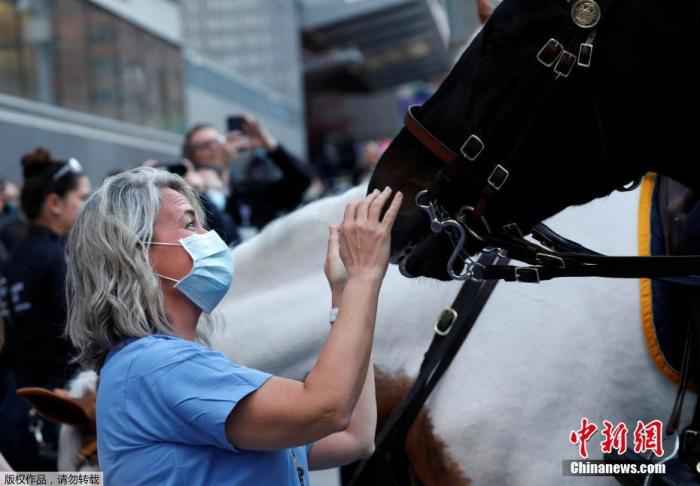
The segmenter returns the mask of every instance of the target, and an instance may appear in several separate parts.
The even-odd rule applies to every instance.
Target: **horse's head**
[[[373,175],[368,191],[388,185],[404,193],[404,204],[395,224],[392,242],[392,262],[401,264],[404,275],[449,279],[446,264],[455,246],[455,231],[432,232],[426,212],[431,211],[440,219],[460,221],[464,227],[466,253],[474,254],[487,245],[478,236],[486,234],[528,233],[533,225],[572,205],[583,204],[639,179],[647,170],[662,172],[693,187],[700,186],[697,164],[686,159],[692,151],[692,118],[698,111],[697,74],[687,66],[695,51],[700,23],[700,5],[696,2],[665,2],[661,0],[504,0],[431,99],[418,109],[384,154]]]

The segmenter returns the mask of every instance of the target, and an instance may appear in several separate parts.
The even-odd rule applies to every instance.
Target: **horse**
[[[423,409],[429,425],[414,434],[414,444],[427,444],[410,458],[414,476],[423,484],[462,485],[562,485],[570,478],[562,476],[562,460],[578,458],[577,449],[568,439],[584,416],[600,426],[604,420],[629,424],[667,418],[675,385],[657,370],[646,349],[640,318],[639,283],[635,280],[589,278],[545,282],[539,287],[505,282],[497,286],[470,335]],[[357,187],[345,194],[320,200],[270,224],[256,237],[233,249],[235,276],[229,293],[201,329],[203,339],[238,363],[301,380],[313,364],[328,330],[330,295],[322,269],[329,224],[340,222],[345,205],[365,193],[365,187]],[[433,325],[441,310],[450,305],[462,282],[404,278],[396,266],[389,267],[380,296],[373,358],[376,366],[388,381],[377,386],[379,395],[391,385],[414,378],[433,334]],[[550,225],[601,251],[613,253],[635,252],[637,244],[637,206],[640,191],[613,194],[584,206],[568,209],[550,220]],[[588,484],[615,484],[612,478],[588,478]],[[600,444],[591,443],[590,458],[601,459]]]

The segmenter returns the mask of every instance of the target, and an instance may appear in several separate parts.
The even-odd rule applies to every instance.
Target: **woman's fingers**
[[[394,196],[392,201],[390,205],[383,218],[382,223],[390,230],[395,221],[402,204],[403,195],[401,192],[397,192]]]
[[[370,208],[373,202],[377,197],[380,194],[378,190],[375,189],[374,191],[365,197],[365,198],[358,207],[357,212],[357,217],[358,221],[368,221],[369,217]]]
[[[338,231],[338,227],[335,225],[329,225],[329,234],[327,255],[330,256],[338,252],[339,242]]]
[[[366,221],[369,216],[369,209],[374,200],[380,195],[379,191],[375,189],[374,191],[361,200],[348,203],[345,209],[343,223],[348,223],[358,221]]]
[[[381,211],[392,192],[391,187],[386,187],[374,200],[370,208],[369,215],[369,221],[379,222],[380,220]]]
[[[356,210],[358,203],[356,200],[347,204],[345,209],[344,216],[342,224],[348,224],[355,221]]]
[[[347,274],[340,255],[339,228],[337,225],[329,225],[329,231],[328,252],[326,258],[324,269],[325,274],[331,286],[332,287],[343,284],[343,283],[347,278]]]
[[[399,192],[395,194],[383,219],[381,217],[382,210],[392,195],[392,190],[388,187],[381,192],[374,192],[361,201],[353,202],[346,206],[343,222],[339,229],[339,253],[348,275],[358,275],[362,274],[375,278],[382,278],[386,271],[389,255],[389,233],[402,203],[402,194]],[[333,243],[329,240],[329,254]]]

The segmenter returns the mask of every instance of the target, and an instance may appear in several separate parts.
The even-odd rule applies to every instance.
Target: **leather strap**
[[[97,443],[96,439],[92,439],[80,449],[78,456],[80,461],[78,464],[78,468],[79,468],[85,465],[98,466]]]
[[[427,129],[416,117],[414,111],[420,108],[418,105],[411,105],[407,111],[404,120],[405,126],[414,137],[426,148],[439,159],[447,163],[454,161],[460,156],[444,144]]]
[[[689,425],[683,429],[681,436],[681,445],[680,454],[681,460],[687,464],[692,470],[696,471],[700,462],[700,399],[697,399],[694,408],[693,416]],[[697,385],[700,374],[700,358],[697,352],[700,345],[700,305],[697,300],[697,293],[691,288],[686,289],[688,296],[687,300],[691,309],[690,315],[692,330],[689,337],[691,340],[690,344],[692,348],[689,366],[697,387]]]
[[[383,428],[377,436],[374,455],[361,462],[353,474],[350,486],[359,486],[365,484],[373,484],[363,474],[373,459],[389,457],[394,462],[397,456],[396,452],[402,452],[405,448],[405,442],[408,431],[419,414],[432,391],[459,351],[487,302],[497,283],[496,280],[480,282],[468,279],[462,286],[450,309],[457,312],[457,317],[446,330],[437,329],[432,341],[424,356],[418,376],[408,393],[392,413]],[[500,262],[504,263],[508,260],[495,253],[482,253],[478,260],[481,265],[489,265]],[[396,484],[408,484],[405,478]],[[407,474],[403,470],[399,474]]]

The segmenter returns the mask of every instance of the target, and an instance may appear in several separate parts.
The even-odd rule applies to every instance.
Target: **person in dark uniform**
[[[79,163],[74,158],[67,161],[54,160],[48,151],[40,148],[22,157],[24,183],[21,194],[21,205],[28,222],[27,235],[12,253],[0,272],[3,276],[0,297],[4,297],[4,306],[10,329],[6,346],[12,359],[12,367],[17,387],[35,386],[48,388],[63,387],[77,368],[69,363],[73,355],[73,349],[64,337],[67,310],[66,306],[65,285],[66,267],[64,239],[77,218],[83,203],[90,194],[90,184]],[[57,428],[44,422],[43,437],[52,446],[57,440]]]
[[[303,197],[311,182],[309,169],[284,148],[256,119],[244,115],[241,130],[232,132],[224,136],[211,125],[199,124],[192,127],[185,136],[183,144],[183,156],[190,160],[203,175],[219,178],[224,189],[222,195],[217,193],[218,189],[208,192],[210,200],[221,205],[225,201],[225,210],[239,226],[253,226],[259,229],[277,217],[296,208],[302,201]],[[239,167],[239,178],[230,181],[230,162],[248,158],[247,167]]]
[[[22,238],[23,228],[23,223],[22,216],[11,200],[9,192],[15,185],[0,177],[0,264],[7,259],[11,252],[16,246],[17,242]]]

